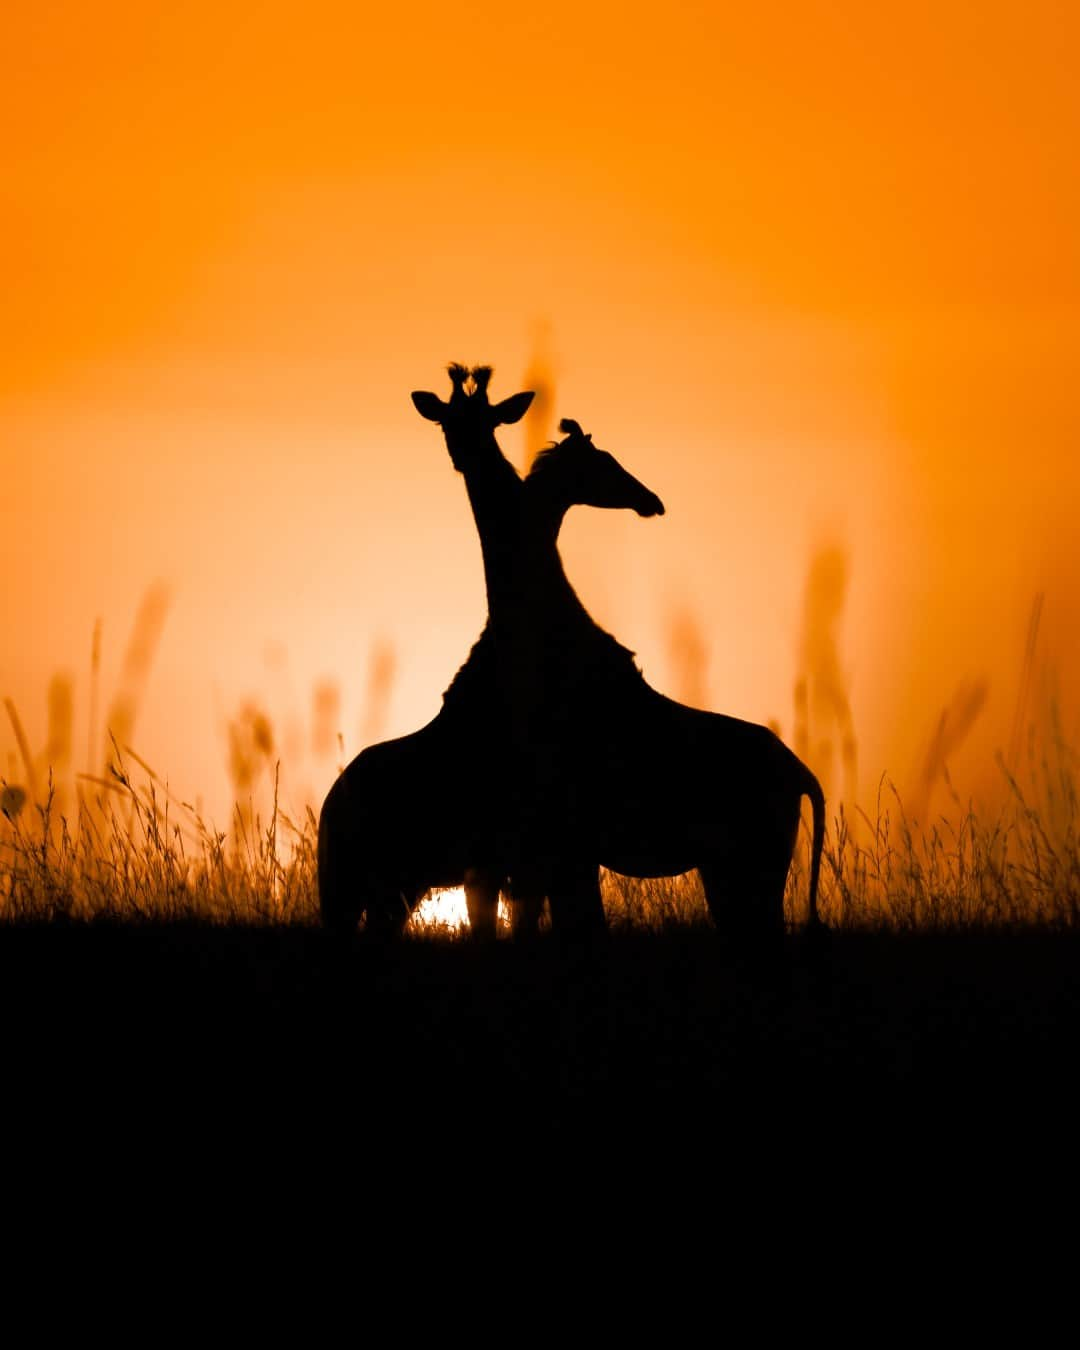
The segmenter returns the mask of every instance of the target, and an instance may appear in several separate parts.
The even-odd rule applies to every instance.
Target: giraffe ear
[[[497,424],[510,424],[518,422],[524,415],[528,409],[534,397],[534,392],[529,391],[511,396],[494,406],[492,410]]]
[[[411,395],[412,402],[421,416],[428,420],[442,424],[447,406],[433,393],[422,391],[413,391]]]

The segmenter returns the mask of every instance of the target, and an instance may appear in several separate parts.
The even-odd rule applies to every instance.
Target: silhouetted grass
[[[74,820],[57,816],[51,790],[40,805],[25,800],[17,813],[7,812],[0,833],[3,918],[9,922],[48,921],[140,921],[251,925],[312,924],[317,918],[314,851],[317,825],[311,812],[297,825],[275,806],[265,824],[238,811],[234,830],[227,834],[209,827],[191,806],[175,801],[153,773],[144,765],[145,781],[138,787],[129,775],[128,758],[118,750],[108,779],[81,779],[82,792]]]
[[[882,780],[874,819],[864,816],[856,839],[842,816],[837,820],[825,850],[829,876],[823,909],[835,925],[903,930],[1040,927],[1054,929],[1075,928],[1080,918],[1080,805],[1078,801],[1075,752],[1056,737],[1050,747],[1030,754],[1025,788],[1000,757],[999,768],[1008,793],[994,815],[981,815],[952,794],[953,810],[922,826],[909,818],[894,787]]]
[[[152,770],[130,751],[116,751],[107,778],[82,780],[74,817],[60,814],[51,790],[37,804],[20,788],[2,784],[4,812],[0,817],[0,922],[121,921],[314,926],[318,921],[315,861],[317,821],[311,808],[296,822],[280,808],[276,789],[267,819],[238,808],[228,832],[210,827],[191,806],[175,800]],[[1053,767],[1043,758],[1040,797],[1033,803],[1002,764],[1010,796],[993,820],[985,820],[969,809],[921,828],[907,817],[897,791],[883,779],[875,817],[861,816],[856,831],[842,810],[833,820],[826,844],[820,905],[827,924],[836,931],[934,931],[1024,927],[1073,928],[1080,919],[1080,814],[1071,756],[1062,748]],[[653,933],[710,926],[697,874],[643,881],[606,872],[602,884],[610,924],[614,931]],[[806,856],[801,847],[789,880],[789,926],[798,929],[806,908]],[[415,922],[410,928],[412,938],[456,940],[463,935],[453,926]]]
[[[1011,810],[988,826],[972,815],[919,836],[886,790],[874,831],[855,840],[841,816],[830,838],[822,909],[833,931],[824,942],[807,942],[798,927],[780,951],[739,951],[712,929],[695,875],[649,882],[605,876],[609,942],[581,949],[547,932],[538,943],[472,944],[462,931],[415,923],[397,946],[337,942],[317,925],[313,814],[295,823],[280,810],[223,833],[171,798],[144,765],[137,784],[122,753],[109,780],[88,784],[72,821],[5,788],[0,829],[0,1017],[6,1030],[5,1078],[19,1139],[48,1144],[49,1157],[85,1156],[120,1173],[155,1175],[165,1157],[192,1160],[228,1188],[238,1159],[260,1158],[266,1179],[280,1175],[283,1162],[345,1161],[365,1177],[373,1159],[427,1169],[501,1145],[530,1165],[554,1149],[608,1164],[623,1150],[641,1168],[722,1159],[726,1185],[748,1186],[806,1164],[834,1180],[838,1164],[866,1183],[883,1165],[948,1164],[950,1195],[964,1169],[1001,1189],[1003,1158],[1037,1159],[1072,1119],[1071,1057],[1080,1028],[1080,939],[1075,794],[1050,818],[1015,792]],[[793,923],[806,905],[802,860],[791,880]],[[995,1154],[992,1174],[970,1162],[984,1143]]]

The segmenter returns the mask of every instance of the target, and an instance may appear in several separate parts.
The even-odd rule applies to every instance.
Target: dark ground
[[[284,1141],[435,1159],[451,1140],[467,1145],[474,1130],[495,1142],[576,1150],[596,1145],[656,1156],[731,1150],[768,1142],[796,1161],[808,1148],[842,1156],[853,1147],[961,1149],[974,1138],[1001,1147],[1076,1150],[1080,934],[830,935],[820,950],[795,937],[768,960],[736,956],[710,931],[612,937],[601,952],[565,952],[548,936],[528,950],[503,942],[486,951],[462,942],[414,941],[385,951],[357,943],[343,951],[318,930],[69,925],[0,929],[0,1003],[9,1093],[6,1131],[48,1129],[109,1148],[123,1135],[153,1133],[164,1143],[221,1137]]]
[[[648,1306],[666,1309],[656,1335],[673,1340],[672,1310],[703,1299],[721,1335],[739,1307],[752,1309],[757,1334],[780,1318],[833,1334],[841,1311],[875,1342],[898,1322],[968,1338],[974,1312],[999,1328],[1005,1301],[1022,1304],[1025,1342],[1050,1292],[1074,1287],[1080,934],[837,935],[818,950],[794,937],[769,961],[733,956],[713,931],[613,937],[603,952],[566,953],[548,937],[531,950],[418,940],[389,951],[336,947],[318,930],[73,926],[0,928],[0,1024],[3,1034],[0,1194],[8,1237],[6,1295],[32,1292],[36,1316],[113,1317],[151,1290],[146,1333],[194,1317],[200,1338],[221,1319],[197,1301],[216,1288],[232,1298],[276,1327],[294,1297],[313,1315],[333,1295],[347,1302],[359,1336],[428,1316],[475,1321],[476,1287],[512,1295],[514,1322],[563,1340],[582,1316],[555,1295],[588,1289],[597,1330],[618,1310],[643,1337]],[[696,1313],[684,1335],[709,1334]],[[72,1294],[81,1277],[90,1301]]]

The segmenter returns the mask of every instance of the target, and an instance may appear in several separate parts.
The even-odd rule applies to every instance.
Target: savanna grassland
[[[822,910],[830,931],[817,943],[804,936],[805,859],[800,856],[789,887],[791,930],[782,950],[763,956],[730,948],[713,932],[694,876],[653,883],[604,877],[611,938],[601,950],[574,950],[546,932],[533,946],[477,947],[461,929],[416,921],[396,948],[334,944],[318,926],[314,863],[315,817],[241,820],[229,835],[212,832],[190,809],[172,801],[148,769],[118,752],[108,787],[86,795],[70,820],[5,789],[0,976],[9,1076],[30,1119],[150,1130],[270,1132],[277,1140],[314,1125],[409,1141],[415,1157],[460,1131],[528,1128],[549,1141],[633,1137],[665,1150],[680,1138],[784,1136],[796,1152],[809,1135],[855,1133],[864,1144],[901,1123],[914,1143],[1023,1129],[1053,1142],[1069,1124],[1080,1005],[1080,871],[1074,779],[1060,776],[1039,810],[1016,791],[1000,818],[989,824],[970,816],[917,836],[886,793],[875,825],[834,818],[823,871]]]
[[[534,944],[475,945],[438,905],[423,905],[397,946],[334,942],[319,926],[315,871],[316,803],[294,817],[281,806],[277,732],[265,712],[246,705],[229,726],[228,756],[237,806],[226,831],[213,827],[128,746],[153,634],[145,634],[109,714],[101,772],[72,774],[71,691],[51,689],[49,745],[34,756],[14,706],[6,705],[24,770],[0,784],[0,996],[16,1133],[43,1129],[71,1142],[168,1135],[183,1147],[286,1148],[290,1139],[382,1140],[418,1159],[438,1157],[450,1137],[581,1148],[591,1139],[655,1150],[769,1141],[793,1158],[814,1138],[827,1150],[944,1150],[939,1159],[968,1155],[976,1143],[1012,1150],[1069,1148],[1080,1003],[1080,822],[1077,759],[1051,716],[1028,738],[1026,755],[1000,758],[998,804],[992,811],[963,805],[948,780],[949,718],[930,744],[921,786],[944,803],[924,828],[910,814],[899,791],[883,777],[873,812],[834,808],[827,836],[819,906],[828,931],[816,941],[805,932],[807,867],[805,831],[788,882],[788,934],[779,951],[741,951],[714,932],[695,876],[645,882],[605,873],[602,885],[611,934],[602,948],[579,949],[545,930]],[[806,696],[794,739],[811,743]],[[841,745],[850,709],[833,695]],[[816,677],[837,665],[825,642]],[[814,686],[812,662],[799,683]]]

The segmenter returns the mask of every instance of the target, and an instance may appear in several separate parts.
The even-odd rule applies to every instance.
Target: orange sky
[[[76,751],[87,739],[90,633],[103,617],[103,701],[109,700],[140,597],[160,577],[173,600],[136,725],[135,745],[187,797],[227,810],[223,721],[254,696],[300,736],[319,679],[340,682],[347,752],[359,749],[371,643],[393,642],[398,670],[382,732],[403,733],[427,719],[483,622],[482,571],[464,493],[435,430],[416,417],[408,391],[443,387],[447,360],[494,362],[498,394],[519,388],[546,320],[559,416],[574,416],[667,502],[667,517],[649,522],[577,512],[563,534],[568,570],[595,615],[637,653],[652,684],[678,693],[666,636],[674,612],[694,614],[705,636],[709,706],[791,728],[805,578],[815,548],[831,540],[847,551],[850,583],[840,636],[866,794],[883,769],[905,776],[959,683],[985,677],[990,693],[959,777],[974,789],[1011,726],[1031,599],[1046,592],[1041,641],[1077,717],[1080,469],[1079,12],[1070,4],[753,5],[727,16],[714,4],[590,7],[557,3],[524,14],[489,6],[163,6],[104,3],[21,6],[5,19],[0,52],[2,295],[0,694],[14,698],[35,748],[45,743],[45,687],[58,669],[76,679]],[[292,790],[322,796],[333,765],[304,763]],[[0,773],[9,773],[15,738],[0,725]]]

